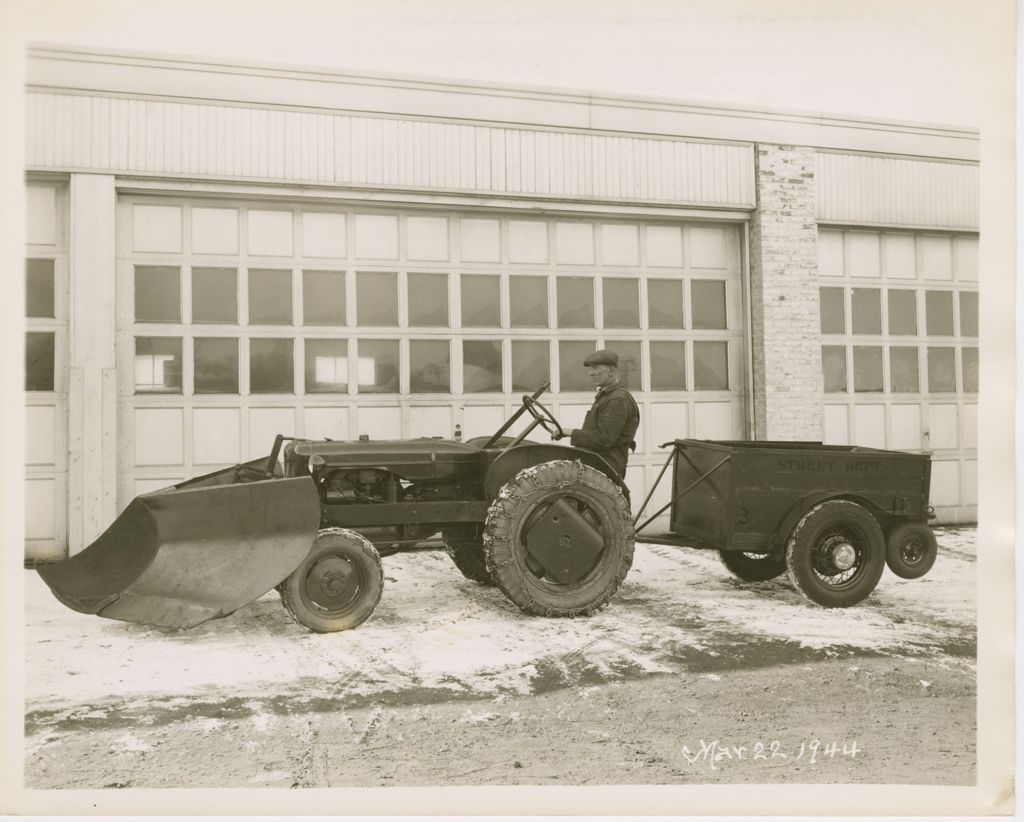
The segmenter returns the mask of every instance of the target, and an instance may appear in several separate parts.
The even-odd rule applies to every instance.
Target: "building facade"
[[[26,388],[26,558],[56,558],[85,548],[135,495],[267,453],[275,433],[342,439],[490,434],[540,382],[550,381],[550,406],[567,427],[580,424],[592,396],[581,361],[595,346],[615,349],[643,416],[626,482],[641,500],[675,438],[802,439],[933,453],[932,501],[941,522],[971,522],[977,514],[978,132],[968,129],[596,95],[105,52],[36,48],[29,55],[27,103]]]

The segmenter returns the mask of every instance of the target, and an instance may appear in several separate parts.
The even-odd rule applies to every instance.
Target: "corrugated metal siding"
[[[819,152],[817,156],[817,217],[821,221],[863,225],[926,227],[949,229],[977,230],[979,225],[979,167],[973,164]]]
[[[496,194],[752,208],[754,201],[752,146],[550,131],[360,116],[34,92],[28,95],[27,140],[28,166],[33,169],[101,171],[119,173],[196,175],[273,181],[427,189]]]

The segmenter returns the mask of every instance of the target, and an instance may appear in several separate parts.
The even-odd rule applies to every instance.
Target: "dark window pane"
[[[500,341],[484,340],[463,340],[463,383],[465,392],[502,392],[502,350]]]
[[[303,270],[303,325],[343,326],[346,324],[346,285],[344,272]]]
[[[335,339],[306,339],[305,344],[305,393],[346,393],[348,388],[348,372],[347,341]]]
[[[358,389],[360,393],[398,393],[400,389],[399,348],[399,340],[378,340],[360,339],[358,351]]]
[[[606,342],[606,347],[619,355],[619,364],[618,371],[620,380],[624,386],[631,390],[641,390],[641,341],[620,341],[610,340]]]
[[[197,323],[237,323],[237,270],[228,268],[192,268],[192,322]]]
[[[557,277],[557,309],[558,326],[564,328],[574,327],[581,328],[594,328],[593,282],[592,278],[570,277]]]
[[[926,327],[928,336],[952,336],[954,332],[953,303],[953,293],[949,291],[926,291]]]
[[[917,319],[916,290],[889,289],[888,294],[888,312],[889,334],[894,335],[917,335]]]
[[[844,301],[845,289],[828,287],[820,289],[820,328],[822,333],[831,334],[840,334],[845,333],[845,316]]]
[[[135,337],[135,347],[134,384],[136,393],[182,393],[182,341],[180,337]]]
[[[510,319],[512,327],[548,327],[548,283],[546,277],[526,276],[509,276],[510,298]]]
[[[292,300],[292,272],[288,270],[258,269],[250,269],[248,275],[249,311],[249,324],[282,324],[289,325],[293,323]]]
[[[857,334],[882,334],[881,315],[880,289],[870,288],[854,288],[851,295],[852,325],[852,333]]]
[[[693,329],[726,329],[726,290],[724,281],[692,280],[691,285],[691,304]]]
[[[896,392],[916,393],[920,391],[918,354],[918,349],[914,347],[894,347],[890,348],[890,371],[891,391]]]
[[[359,272],[357,276],[357,323],[361,326],[398,326],[397,276],[393,273],[375,273]]]
[[[513,340],[511,346],[512,391],[535,391],[542,383],[550,381],[549,348],[547,341]]]
[[[180,269],[176,267],[152,266],[135,266],[135,318],[137,322],[181,322]]]
[[[977,393],[979,380],[978,363],[978,349],[973,347],[966,347],[962,349],[962,356],[963,390],[967,393]]]
[[[978,292],[964,291],[959,294],[960,304],[960,332],[962,336],[970,337],[974,337],[978,336]]]
[[[239,393],[238,370],[238,338],[195,338],[194,343],[194,381],[196,394],[235,394]]]
[[[883,379],[883,349],[879,346],[855,346],[853,350],[854,364],[854,392],[880,392],[884,390]]]
[[[410,393],[447,393],[451,392],[450,373],[450,340],[410,340]]]
[[[693,345],[694,361],[694,390],[727,390],[729,386],[728,367],[728,343],[715,341],[695,341]]]
[[[950,347],[929,347],[928,352],[928,392],[933,393],[951,393],[956,391],[955,360],[955,349]]]
[[[847,392],[846,348],[842,346],[822,346],[822,364],[824,383],[824,391],[828,393]]]
[[[254,338],[250,340],[250,393],[294,393],[294,377],[293,340],[289,339]]]
[[[593,390],[593,384],[583,363],[587,356],[593,353],[597,347],[595,341],[559,341],[560,378],[562,391],[578,391]]]
[[[651,389],[655,391],[662,390],[685,390],[686,386],[685,375],[685,343],[680,341],[651,341],[650,346],[650,359]]]
[[[28,259],[26,263],[26,317],[54,318],[55,298],[54,260],[50,259]]]
[[[679,280],[657,279],[651,279],[647,281],[648,298],[648,320],[650,328],[683,328],[683,282]]]
[[[462,326],[467,327],[498,327],[500,323],[500,306],[499,279],[495,276],[463,275],[461,279],[461,294]]]
[[[26,336],[26,391],[54,391],[55,374],[55,334],[48,332],[29,332]]]
[[[408,300],[409,326],[426,326],[449,327],[448,311],[448,276],[444,274],[408,274]]]
[[[640,324],[639,311],[639,281],[635,279],[617,278],[603,278],[603,302],[604,326],[610,328],[639,328]]]

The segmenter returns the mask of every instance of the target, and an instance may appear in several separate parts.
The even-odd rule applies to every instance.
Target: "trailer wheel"
[[[886,562],[891,571],[898,576],[905,579],[914,579],[924,576],[932,567],[937,557],[937,543],[934,533],[927,525],[916,523],[905,523],[894,528],[890,533],[887,540]]]
[[[461,525],[444,529],[442,533],[448,554],[457,568],[465,578],[484,585],[493,586],[494,582],[486,566],[483,544],[482,529],[474,525]]]
[[[563,460],[543,463],[523,470],[505,484],[490,507],[485,524],[484,546],[487,568],[494,582],[517,607],[530,614],[552,617],[572,617],[592,614],[605,605],[621,584],[631,566],[634,549],[634,533],[628,505],[618,487],[602,473],[579,462]]]
[[[319,532],[309,553],[296,569],[278,586],[283,605],[296,622],[313,632],[326,633],[355,628],[369,618],[381,597],[383,585],[383,571],[379,556],[373,545],[361,535],[347,529],[329,528]]]
[[[720,557],[725,567],[742,580],[748,582],[760,582],[774,579],[786,571],[786,564],[785,560],[774,559],[770,556],[766,555],[735,551],[720,551]]]
[[[866,598],[875,588],[885,566],[885,541],[880,527],[873,516],[861,506],[845,500],[834,500],[822,503],[810,509],[795,526],[787,545],[787,567],[794,586],[810,601],[828,608],[852,606]]]

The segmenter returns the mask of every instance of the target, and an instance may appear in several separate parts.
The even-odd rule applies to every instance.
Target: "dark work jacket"
[[[595,398],[592,408],[588,411],[582,428],[573,430],[570,440],[572,445],[596,452],[608,461],[620,477],[624,477],[629,449],[635,449],[634,437],[640,420],[637,404],[627,389],[619,381],[602,387]]]

